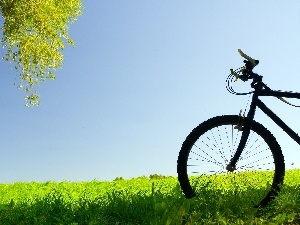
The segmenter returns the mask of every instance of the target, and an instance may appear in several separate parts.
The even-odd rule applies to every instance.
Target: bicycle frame
[[[300,145],[300,139],[299,135],[295,132],[287,125],[272,111],[259,99],[259,96],[269,96],[278,97],[295,98],[300,99],[300,93],[296,93],[279,91],[274,91],[267,87],[263,90],[257,89],[256,88],[253,94],[252,100],[248,114],[246,122],[243,127],[243,131],[239,145],[235,154],[227,166],[227,170],[231,172],[235,170],[235,166],[246,144],[250,131],[251,124],[254,118],[256,108],[259,108],[291,137],[295,141]]]

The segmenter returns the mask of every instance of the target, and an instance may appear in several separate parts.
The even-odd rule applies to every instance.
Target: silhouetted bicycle
[[[248,56],[239,49],[239,54],[247,60],[244,60],[245,65],[237,70],[232,70],[226,81],[228,91],[233,94],[240,95],[252,94],[252,99],[247,116],[241,115],[224,115],[211,118],[194,128],[183,143],[178,157],[177,166],[178,179],[182,190],[187,198],[191,198],[195,196],[204,197],[206,190],[213,190],[221,194],[228,193],[239,195],[241,199],[247,198],[257,207],[264,207],[273,199],[278,195],[285,176],[285,164],[283,155],[279,145],[272,133],[261,124],[255,121],[254,117],[257,106],[293,139],[300,145],[300,137],[290,128],[258,98],[261,96],[274,96],[288,104],[292,105],[282,97],[300,99],[300,93],[277,91],[271,90],[262,80],[263,77],[253,72],[253,68],[260,62]],[[232,87],[232,82],[238,79],[245,81],[252,80],[251,86],[254,90],[247,93],[236,93]]]

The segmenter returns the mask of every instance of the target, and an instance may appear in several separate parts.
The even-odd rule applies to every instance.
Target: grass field
[[[85,182],[52,182],[38,183],[34,182],[26,183],[0,184],[0,224],[18,225],[27,224],[45,224],[92,225],[99,224],[103,225],[110,224],[145,224],[149,225],[172,224],[294,224],[300,224],[300,170],[288,170],[286,174],[285,182],[281,192],[277,199],[264,209],[255,209],[247,197],[257,190],[244,191],[241,186],[241,192],[231,191],[230,186],[221,190],[216,190],[213,185],[198,191],[201,196],[188,200],[184,198],[178,183],[177,178],[173,177],[154,176],[150,179],[146,177],[142,177],[129,180],[118,179],[111,182],[101,182],[97,181]]]

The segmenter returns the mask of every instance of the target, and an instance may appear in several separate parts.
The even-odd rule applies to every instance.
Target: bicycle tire
[[[177,170],[179,183],[184,194],[187,198],[191,198],[201,194],[202,191],[213,183],[219,181],[219,187],[227,185],[235,185],[233,189],[237,192],[237,188],[243,187],[235,184],[240,176],[246,177],[244,181],[245,185],[248,189],[257,188],[256,184],[247,184],[253,182],[263,182],[265,190],[257,190],[260,194],[255,195],[255,197],[248,196],[256,207],[264,207],[277,196],[283,183],[285,172],[284,158],[280,147],[274,136],[261,124],[255,121],[252,122],[250,133],[245,147],[236,165],[236,171],[230,173],[225,169],[234,152],[234,151],[240,140],[241,132],[235,127],[243,117],[236,115],[226,115],[211,118],[197,126],[187,137],[183,143],[177,161]],[[253,179],[249,182],[247,172],[251,171],[253,176],[258,176],[257,181]],[[253,160],[253,162],[243,166],[248,160]],[[239,136],[229,139],[230,134]],[[218,166],[218,171],[211,169]],[[198,177],[190,175],[198,173]],[[263,150],[258,149],[264,145]],[[209,149],[204,151],[205,146]],[[199,168],[198,172],[193,170]],[[247,118],[243,118],[244,123]],[[212,166],[209,171],[208,166]],[[221,176],[223,172],[226,176]],[[246,196],[242,194],[241,198]],[[226,141],[220,140],[225,138]],[[266,153],[269,156],[265,157]]]

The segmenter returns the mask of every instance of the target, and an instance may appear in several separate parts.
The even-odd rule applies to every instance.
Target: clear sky
[[[273,89],[300,91],[300,73],[298,68],[300,60],[300,0],[282,1],[267,0],[243,1],[201,1],[195,0],[187,1],[171,0],[93,1],[83,0],[85,14],[70,26],[70,33],[76,44],[75,48],[68,46],[63,53],[65,58],[63,68],[57,71],[57,80],[45,82],[39,86],[42,101],[41,106],[28,108],[24,106],[24,93],[12,84],[18,81],[16,74],[5,61],[1,60],[0,71],[0,151],[0,182],[66,180],[70,181],[111,180],[117,177],[129,178],[153,174],[176,175],[176,162],[178,153],[185,138],[193,128],[203,121],[213,116],[225,114],[236,114],[247,105],[248,98],[231,95],[226,91],[225,82],[231,68],[238,68],[244,64],[236,49],[240,48],[249,55],[260,60],[260,64],[254,71],[264,76],[264,81]],[[294,167],[300,167],[300,147],[258,111],[255,119],[268,127],[277,138],[283,149],[287,165],[295,163]],[[300,109],[286,105],[272,97],[264,101],[293,128],[300,133]],[[250,89],[239,81],[235,86]],[[299,100],[292,103],[300,104]]]

